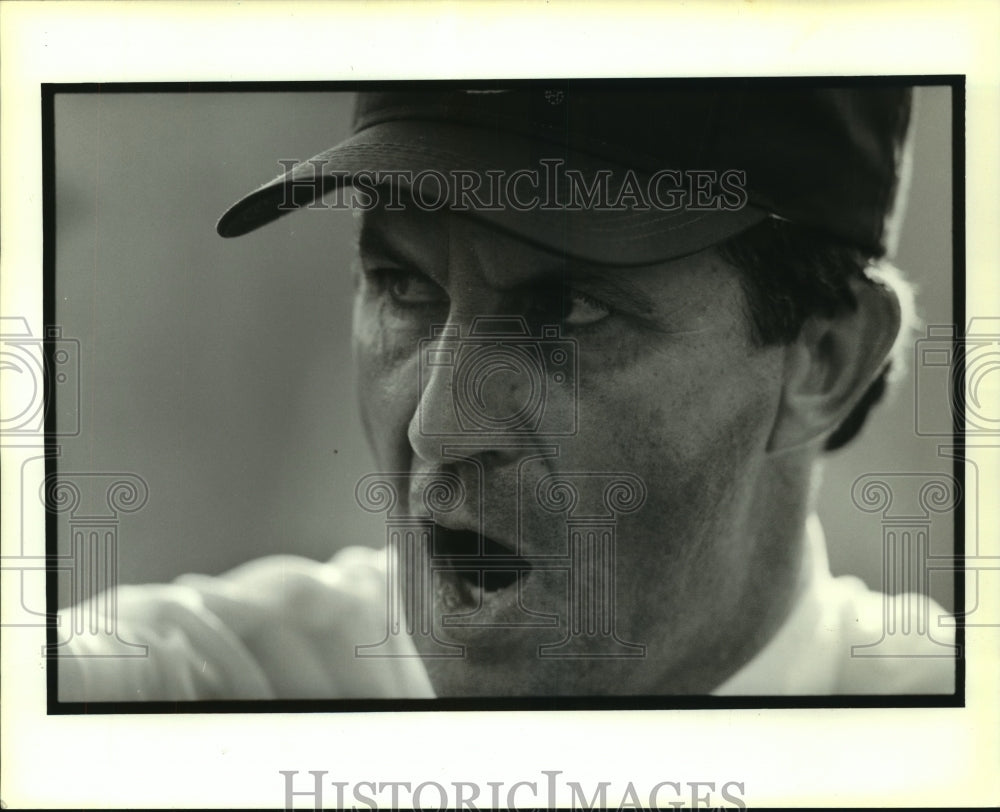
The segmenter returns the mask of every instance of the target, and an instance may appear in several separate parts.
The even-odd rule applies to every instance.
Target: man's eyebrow
[[[357,242],[358,250],[361,255],[373,254],[405,267],[411,267],[414,263],[413,259],[406,256],[404,252],[390,242],[381,230],[366,224],[361,227]]]

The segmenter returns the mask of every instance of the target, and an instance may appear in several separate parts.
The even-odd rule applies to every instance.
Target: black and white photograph
[[[997,718],[998,630],[995,486],[1000,321],[995,280],[996,59],[982,35],[998,17],[972,7],[898,18],[899,50],[875,56],[888,5],[814,22],[805,9],[764,25],[765,8],[739,4],[742,34],[717,12],[669,16],[633,7],[621,16],[555,3],[538,17],[430,4],[63,4],[63,15],[30,3],[5,9],[2,355],[4,757],[5,808],[245,806],[295,808],[719,808],[987,803],[1000,790],[981,768],[998,743],[982,721]]]
[[[337,88],[52,87],[56,326],[79,341],[78,401],[56,389],[56,421],[75,428],[45,479],[65,583],[55,650],[60,703],[262,700],[571,698],[710,696],[956,695],[955,621],[953,525],[961,494],[953,457],[936,453],[951,424],[946,376],[920,358],[947,347],[952,288],[952,141],[961,81],[861,78],[393,83]],[[95,526],[89,499],[108,501],[108,530]]]

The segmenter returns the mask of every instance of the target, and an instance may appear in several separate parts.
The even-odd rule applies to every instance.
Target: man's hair
[[[740,270],[753,337],[761,345],[788,343],[796,339],[806,319],[814,315],[829,317],[856,307],[856,300],[850,289],[851,279],[863,280],[867,284],[887,284],[887,280],[873,278],[873,270],[879,259],[818,230],[770,217],[716,247],[722,258]],[[901,366],[899,341],[880,373],[844,421],[826,439],[824,450],[831,451],[848,443],[861,429],[871,408],[883,398],[892,365]],[[908,299],[910,290],[897,274],[890,282],[901,298]],[[911,328],[906,322],[910,309],[904,301],[904,319],[901,336]]]

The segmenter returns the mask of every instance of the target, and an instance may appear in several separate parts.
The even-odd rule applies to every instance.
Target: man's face
[[[361,219],[361,261],[354,312],[354,339],[362,417],[380,471],[407,472],[402,510],[426,514],[421,491],[435,475],[453,475],[467,496],[457,509],[436,513],[432,632],[440,642],[464,646],[461,657],[425,659],[438,695],[653,694],[709,691],[755,650],[783,602],[795,563],[778,555],[766,534],[775,497],[767,445],[780,402],[782,349],[752,343],[739,275],[711,252],[631,269],[594,265],[529,245],[467,216],[408,207],[403,211],[371,210]],[[485,365],[479,378],[457,369],[468,356],[435,352],[440,363],[426,364],[429,350],[454,350],[468,340],[474,317],[520,316],[533,337],[518,342],[540,348],[534,358],[550,359],[553,340],[573,348],[578,366],[575,379],[549,360],[538,362],[533,391],[518,364]],[[542,399],[546,418],[534,432],[524,421],[492,433],[458,420],[456,406],[503,419],[534,399]],[[487,537],[483,554],[507,555],[510,569],[485,576],[461,557],[477,554],[480,532]],[[606,498],[606,486],[617,478],[646,491],[640,506]],[[561,504],[552,474],[575,484],[576,505]],[[416,645],[426,656],[440,650],[417,624]],[[437,324],[457,329],[457,334],[420,346]],[[559,339],[539,339],[543,325],[558,325]]]

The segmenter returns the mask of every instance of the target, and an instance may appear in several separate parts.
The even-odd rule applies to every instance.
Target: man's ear
[[[851,289],[857,304],[853,310],[848,308],[832,317],[814,316],[807,319],[798,337],[786,347],[782,398],[768,447],[773,452],[787,451],[810,443],[829,434],[845,419],[883,367],[900,330],[901,319],[900,302],[891,286],[859,280],[851,280]]]

